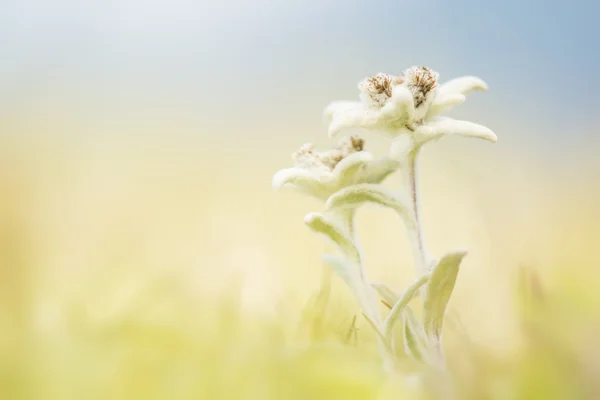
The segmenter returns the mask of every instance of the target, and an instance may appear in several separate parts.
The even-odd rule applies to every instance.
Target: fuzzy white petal
[[[431,117],[445,113],[455,106],[461,104],[465,102],[466,98],[463,94],[458,93],[454,94],[438,95],[433,102],[428,110],[427,114],[427,118],[431,118]]]
[[[413,115],[413,121],[420,121],[424,119],[428,115],[430,107],[438,96],[439,90],[437,87],[426,94],[425,98],[422,104],[415,108],[415,111]]]
[[[273,176],[272,181],[273,190],[277,191],[281,190],[286,184],[295,184],[301,181],[314,181],[316,180],[313,174],[306,170],[301,168],[289,168],[280,170]]]
[[[385,156],[375,160],[374,160],[366,164],[364,174],[361,179],[362,182],[367,183],[378,183],[382,182],[385,178],[397,170],[400,166],[399,162],[387,156]]]
[[[481,79],[474,76],[465,76],[463,77],[455,78],[441,85],[439,89],[439,95],[448,95],[459,94],[466,95],[475,90],[485,91],[489,90],[487,84]]]
[[[325,109],[323,114],[324,118],[327,122],[331,121],[336,113],[348,111],[349,110],[363,107],[363,104],[361,102],[353,101],[337,101],[329,104]]]
[[[466,121],[458,120],[450,118],[444,118],[438,117],[417,128],[414,133],[415,140],[418,142],[428,142],[426,141],[437,139],[445,135],[454,135],[478,138],[488,140],[493,142],[497,141],[497,137],[492,130],[482,125]]]
[[[381,109],[381,116],[394,121],[408,121],[412,120],[415,112],[413,97],[410,91],[403,85],[396,85],[392,91],[392,96]]]
[[[321,198],[327,198],[329,194],[318,176],[314,173],[301,168],[289,168],[278,171],[273,177],[272,182],[273,189],[276,191],[280,191],[285,186],[289,185],[298,189],[308,194]]]
[[[328,132],[329,138],[334,138],[343,131],[347,129],[356,128],[375,129],[379,123],[380,115],[379,110],[366,107],[362,105],[359,107],[347,109],[334,113],[329,126]]]
[[[340,161],[335,167],[332,175],[336,181],[338,181],[341,186],[346,186],[355,183],[359,176],[360,170],[364,168],[365,164],[372,160],[373,156],[369,152],[362,151],[356,152],[349,155]]]

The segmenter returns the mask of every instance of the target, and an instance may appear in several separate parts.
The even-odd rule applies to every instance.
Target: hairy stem
[[[363,311],[376,325],[377,329],[382,329],[383,325],[383,319],[379,307],[376,295],[367,277],[359,241],[355,231],[355,209],[342,210],[338,212],[338,217],[347,231],[349,236],[353,241],[360,255],[359,270],[359,274],[362,285],[363,294],[368,304],[361,304]],[[394,367],[393,355],[388,350],[386,345],[378,335],[377,336],[379,351],[383,360],[385,369],[391,372]]]
[[[365,306],[365,312],[375,323],[379,324],[382,322],[382,318],[378,308],[377,300],[374,292],[367,277],[359,241],[355,231],[355,226],[354,222],[355,212],[354,208],[337,212],[337,217],[343,225],[352,241],[353,241],[360,255],[360,259],[357,266],[359,268],[358,272],[363,288],[364,295],[368,302]]]
[[[414,260],[415,260],[415,271],[418,278],[429,271],[432,258],[429,254],[426,247],[422,224],[422,218],[420,204],[419,179],[418,158],[420,151],[420,146],[404,155],[403,168],[401,168],[402,176],[408,195],[410,202],[410,211],[415,222],[414,227],[407,227],[407,234],[410,242]]]
[[[404,155],[403,168],[400,169],[403,174],[404,185],[408,194],[410,211],[414,220],[414,228],[407,226],[407,234],[410,241],[412,251],[415,264],[415,270],[417,278],[431,271],[433,262],[433,258],[427,250],[422,224],[422,220],[419,185],[419,170],[418,159],[421,147],[422,146],[418,146]],[[441,338],[437,337],[429,340],[429,353],[430,363],[437,367],[438,371],[445,371],[445,359],[441,342]],[[425,297],[426,286],[421,288],[422,300],[425,301]]]

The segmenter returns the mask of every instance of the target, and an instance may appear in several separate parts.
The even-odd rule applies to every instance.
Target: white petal
[[[363,151],[356,152],[349,155],[340,161],[335,167],[332,175],[333,179],[340,183],[338,185],[345,186],[354,184],[360,176],[359,173],[364,167],[366,163],[372,160],[372,156],[369,152]]]
[[[285,185],[291,185],[299,189],[304,192],[320,198],[327,198],[328,194],[318,176],[311,172],[301,168],[289,168],[278,171],[273,177],[272,182],[274,190],[277,191],[281,190]]]
[[[400,163],[398,161],[394,160],[387,156],[385,156],[375,160],[374,160],[366,164],[364,172],[360,179],[360,183],[380,183],[388,176],[394,172],[400,167]]]
[[[417,144],[415,132],[408,129],[400,130],[398,135],[394,137],[390,145],[389,152],[389,157],[399,164],[401,168],[406,159],[410,152],[414,150]]]
[[[442,114],[448,112],[452,108],[457,105],[462,104],[467,98],[462,94],[449,94],[445,95],[437,95],[433,103],[428,110],[426,119],[433,116]]]
[[[459,94],[466,95],[475,90],[485,91],[489,90],[487,84],[481,79],[474,76],[463,76],[465,77],[456,78],[449,81],[441,85],[439,89],[439,95],[448,95]]]
[[[354,128],[361,128],[372,129],[377,127],[380,119],[380,110],[366,107],[362,105],[359,107],[346,109],[335,112],[332,116],[328,131],[329,138],[333,138],[344,130]]]
[[[337,101],[329,104],[325,109],[323,114],[326,121],[329,122],[333,119],[334,114],[352,109],[364,107],[361,102],[351,101]]]
[[[455,135],[478,138],[488,140],[493,142],[497,141],[497,137],[492,130],[482,125],[466,121],[458,120],[450,118],[443,118],[439,117],[429,121],[415,130],[414,135],[415,140],[422,143],[439,138],[445,135]]]
[[[387,119],[395,121],[408,121],[412,120],[415,112],[414,101],[411,92],[403,85],[396,85],[392,91],[392,96],[381,109],[381,116]]]

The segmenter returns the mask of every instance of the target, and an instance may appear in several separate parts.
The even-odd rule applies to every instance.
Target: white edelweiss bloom
[[[356,137],[348,137],[340,141],[336,147],[324,152],[318,152],[312,144],[305,144],[296,152],[292,156],[294,163],[294,167],[281,170],[274,175],[272,182],[274,189],[278,191],[285,187],[290,186],[300,191],[325,201],[334,193],[347,186],[359,183],[379,183],[399,167],[399,163],[387,157],[374,160],[371,154],[363,150],[364,146],[363,139]]]
[[[393,137],[403,134],[407,134],[412,137],[417,145],[439,138],[446,134],[480,138],[496,142],[497,136],[488,128],[475,123],[438,116],[466,100],[465,95],[475,90],[487,90],[487,85],[479,78],[468,76],[454,79],[442,85],[438,83],[439,74],[426,66],[408,68],[402,77],[388,78],[388,86],[381,85],[383,73],[364,80],[358,85],[362,92],[361,96],[362,102],[333,102],[326,108],[325,114],[329,121],[329,135],[333,137],[349,129],[362,128],[382,132]]]
[[[403,78],[386,74],[381,73],[365,78],[357,85],[360,92],[360,101],[342,101],[334,102],[326,107],[324,114],[329,123],[329,136],[333,137],[342,131],[351,128],[362,128],[386,131],[391,127],[405,126],[406,122],[407,108],[412,105],[412,97],[410,92],[403,84]]]

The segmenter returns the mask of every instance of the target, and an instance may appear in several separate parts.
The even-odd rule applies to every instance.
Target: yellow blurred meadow
[[[303,215],[320,207],[316,201],[290,193],[273,193],[269,178],[284,157],[270,155],[265,149],[227,152],[227,147],[210,144],[198,152],[161,146],[110,145],[61,143],[57,132],[44,123],[44,132],[50,135],[36,142],[25,132],[34,128],[13,124],[15,137],[4,137],[2,148],[2,358],[2,390],[6,399],[145,398],[386,398],[411,389],[403,382],[389,381],[380,369],[371,331],[360,318],[357,333],[349,331],[358,308],[344,286],[330,275],[331,288],[322,285],[324,266],[318,258],[329,246],[303,226]],[[593,398],[599,389],[596,382],[600,351],[593,341],[600,327],[597,285],[598,194],[593,171],[564,176],[544,173],[522,161],[492,156],[495,145],[460,143],[460,139],[447,139],[426,149],[422,174],[425,220],[433,250],[439,252],[462,246],[470,248],[453,297],[446,347],[465,398]],[[360,209],[357,223],[372,280],[392,282],[399,287],[411,282],[413,273],[408,245],[396,216],[382,208]],[[451,150],[465,155],[458,162]]]

